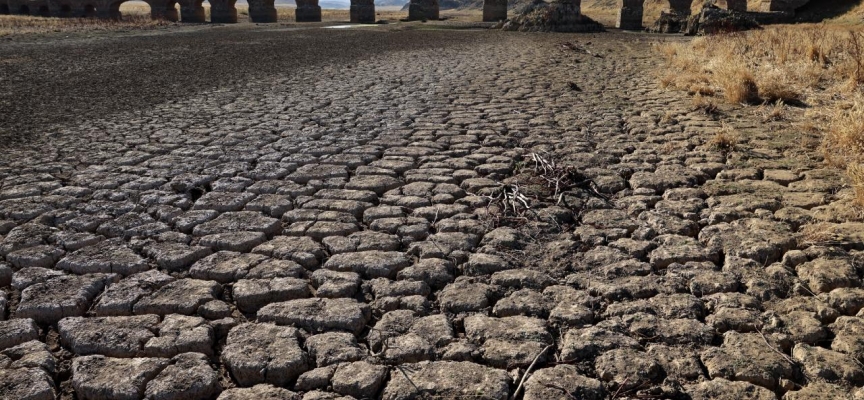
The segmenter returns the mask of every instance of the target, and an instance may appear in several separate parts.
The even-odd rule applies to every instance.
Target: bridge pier
[[[351,22],[357,24],[375,24],[375,0],[351,0]]]
[[[484,0],[483,11],[483,22],[495,22],[505,20],[507,19],[507,0]]]
[[[797,9],[807,4],[808,0],[762,0],[760,7],[760,11],[765,12],[781,12],[794,14]]]
[[[318,0],[296,0],[296,5],[297,3],[295,22],[321,22],[321,8],[318,4]]]
[[[644,12],[643,4],[644,0],[619,0],[619,7],[616,24],[616,28],[627,30],[642,30],[643,28],[642,23]]]
[[[376,19],[375,11],[374,0],[351,0],[350,11],[350,21],[353,23],[375,23]]]
[[[257,23],[270,23],[277,22],[277,11],[274,5],[274,0],[249,0],[249,16],[251,21]]]
[[[438,0],[411,0],[409,4],[409,11],[408,20],[439,20],[439,4]]]
[[[746,12],[747,10],[747,0],[727,0],[718,2],[721,7],[731,11]],[[725,8],[724,6],[723,2],[725,4]]]
[[[151,19],[156,20],[165,20],[173,22],[179,21],[179,14],[176,8],[176,2],[172,0],[166,0],[162,1],[158,0],[147,1],[151,8]]]
[[[673,13],[679,16],[689,16],[692,12],[691,8],[693,0],[669,0],[670,10]]]
[[[201,23],[206,22],[206,16],[205,11],[202,5],[202,0],[189,0],[178,3],[180,4],[180,21],[186,23]]]
[[[235,4],[236,0],[210,0],[211,9],[210,12],[210,21],[214,23],[238,23],[238,16]],[[252,7],[250,3],[250,16]]]

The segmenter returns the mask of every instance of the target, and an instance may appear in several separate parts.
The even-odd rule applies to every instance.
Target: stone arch
[[[645,0],[618,0],[618,14],[616,23],[616,27],[620,29],[631,30],[641,30],[643,27],[642,23],[644,12],[644,4]],[[690,15],[691,11],[691,7],[694,0],[668,0],[668,8],[669,12],[680,15]]]
[[[108,4],[107,3],[107,7],[100,7],[104,13],[103,18],[106,18],[116,20],[122,20],[122,13],[120,10],[120,6],[127,0],[118,0],[120,1],[115,1]]]
[[[30,8],[27,4],[23,4],[18,7],[17,13],[21,15],[30,15]]]
[[[92,18],[97,16],[97,9],[95,5],[93,4],[85,4],[81,13],[81,16],[85,18]]]
[[[37,15],[43,17],[50,17],[51,15],[50,9],[49,9],[48,5],[39,5],[37,11]]]
[[[63,3],[58,5],[54,8],[56,9],[55,14],[58,17],[71,17],[73,14],[71,5],[67,3]]]
[[[0,3],[0,15],[6,15],[10,14],[10,9],[8,4],[4,3]]]
[[[644,11],[644,4],[645,0],[618,0],[619,11],[616,26],[617,28],[629,30],[641,30]],[[690,15],[694,2],[699,0],[668,0],[668,12],[681,17],[685,17]],[[743,12],[747,12],[747,0],[718,0],[717,5],[721,8]]]

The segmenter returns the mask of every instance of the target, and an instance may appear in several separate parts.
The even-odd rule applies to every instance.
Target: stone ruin
[[[685,31],[692,12],[693,0],[668,0],[668,10],[663,12],[652,30],[665,33]],[[643,30],[644,0],[619,0],[619,8],[616,27],[620,29],[631,30]],[[762,0],[757,11],[762,13],[775,14],[782,17],[794,16],[795,10],[807,4],[809,0]],[[716,0],[713,5],[720,9],[742,13],[748,12],[747,0]]]
[[[552,0],[548,2],[541,0],[536,0],[519,12],[516,16],[505,23],[503,27],[504,30],[534,32],[538,31],[545,32],[596,32],[604,30],[602,25],[581,14],[581,0]]]
[[[596,23],[581,14],[581,0],[554,0],[547,2],[539,0],[528,6],[507,25],[514,30],[578,32],[596,31]],[[31,15],[49,17],[94,17],[108,19],[121,19],[120,5],[128,0],[0,0],[0,14]],[[200,23],[207,22],[202,0],[142,0],[150,6],[152,19]],[[669,0],[669,7],[662,17],[657,30],[667,32],[681,32],[691,14],[692,0]],[[628,30],[643,30],[644,0],[618,0],[619,7],[616,28]],[[238,14],[235,6],[236,0],[208,0],[211,10],[210,21],[216,23],[238,23]],[[407,20],[439,20],[439,0],[410,0]],[[793,16],[796,9],[806,4],[809,0],[762,0],[758,11],[782,17]],[[249,0],[249,18],[254,23],[271,23],[277,21],[277,14],[273,0]],[[351,0],[350,17],[352,23],[375,23],[375,0]],[[296,22],[321,22],[321,8],[318,0],[297,0]],[[508,17],[507,0],[483,0],[483,21],[488,22],[506,21]],[[747,0],[716,0],[716,5],[725,10],[747,12]]]

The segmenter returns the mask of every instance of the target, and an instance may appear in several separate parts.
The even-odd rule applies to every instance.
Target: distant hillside
[[[346,9],[350,8],[350,0],[319,0],[319,5],[324,9]],[[408,3],[408,0],[375,0],[375,6],[402,6]],[[276,0],[275,3],[278,6],[295,6],[296,4],[294,0]]]

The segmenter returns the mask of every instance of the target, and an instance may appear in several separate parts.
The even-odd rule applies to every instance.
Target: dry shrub
[[[847,109],[837,107],[830,111],[828,116],[831,122],[823,138],[822,151],[827,162],[835,167],[844,168],[853,163],[864,163],[864,96],[858,95]]]
[[[831,225],[827,223],[817,223],[804,226],[800,229],[798,240],[800,246],[827,245],[831,244],[834,240],[835,236],[831,229]]]
[[[859,28],[838,28],[822,25],[797,25],[773,27],[749,32],[702,37],[683,43],[666,43],[656,47],[666,60],[663,78],[666,87],[707,95],[707,90],[693,91],[694,81],[712,89],[732,103],[744,103],[754,101],[774,102],[780,100],[789,103],[801,101],[810,96],[817,96],[826,89],[848,93],[864,84],[864,32]],[[667,74],[671,70],[677,74]]]
[[[762,30],[705,37],[686,42],[657,46],[666,61],[662,69],[664,87],[684,91],[697,96],[693,103],[705,103],[704,97],[713,95],[724,98],[729,103],[775,105],[762,113],[764,121],[775,121],[785,118],[785,105],[809,105],[814,115],[804,115],[812,126],[801,133],[809,150],[815,130],[823,134],[821,146],[822,154],[829,165],[846,170],[860,204],[864,205],[864,86],[864,29],[860,26],[814,25],[774,26]],[[711,146],[727,153],[736,146],[736,138],[722,129],[711,141]],[[712,90],[693,90],[698,85]]]
[[[721,89],[726,100],[730,103],[753,103],[758,101],[759,91],[752,73],[746,69],[734,63],[728,62],[718,66],[715,70],[714,79]]]
[[[700,94],[698,94],[693,97],[693,111],[703,111],[707,115],[715,115],[720,113],[720,111],[716,104],[708,98]]]
[[[775,121],[779,121],[785,119],[785,105],[782,100],[778,100],[772,105],[768,106],[764,106],[763,113],[763,122]]]
[[[738,133],[731,127],[725,124],[721,129],[717,131],[708,144],[712,148],[717,150],[726,155],[734,151],[738,145],[739,137]]]
[[[857,162],[848,164],[846,171],[853,189],[854,197],[855,202],[859,205],[864,206],[864,164],[858,163]]]

